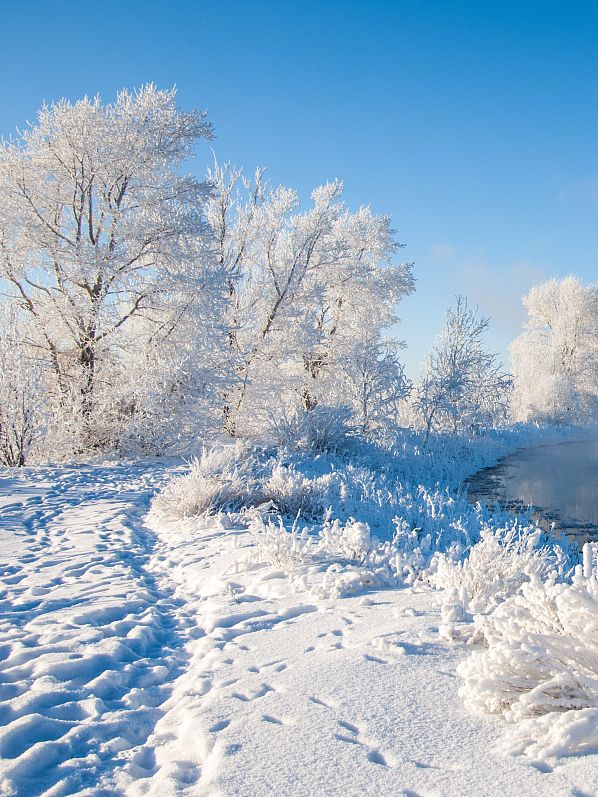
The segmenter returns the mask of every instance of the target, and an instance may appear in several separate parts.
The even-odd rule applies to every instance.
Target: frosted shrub
[[[521,721],[511,728],[509,733],[500,745],[502,752],[513,755],[524,754],[533,760],[544,759],[555,756],[578,755],[586,755],[598,752],[598,708],[587,708],[559,713],[552,712],[542,716]]]
[[[266,554],[266,561],[288,570],[282,563],[284,559],[295,565],[300,560],[304,563],[308,561],[315,562],[356,562],[363,563],[379,542],[372,539],[368,524],[351,520],[344,526],[338,519],[325,521],[318,536],[309,536],[306,528],[299,536],[295,523],[288,532],[280,516],[276,522],[259,517],[254,519],[249,528],[260,554]],[[285,550],[284,555],[279,552]]]
[[[334,556],[346,557],[347,559],[363,561],[372,548],[372,540],[369,526],[365,523],[356,521],[352,519],[343,526],[337,518],[335,521],[325,523],[320,533],[320,550],[328,552]]]
[[[546,578],[550,571],[561,564],[560,549],[540,546],[542,532],[532,526],[524,527],[517,524],[499,529],[482,528],[480,541],[470,548],[468,556],[463,560],[455,560],[449,555],[441,553],[435,555],[436,569],[429,581],[435,586],[447,590],[447,600],[461,605],[465,614],[487,614],[516,592],[523,583],[534,577],[541,579]]]
[[[310,410],[299,409],[277,416],[270,416],[269,433],[275,444],[292,449],[316,452],[337,451],[346,445],[350,429],[349,423],[352,415],[350,409],[346,407],[330,407],[319,405]]]
[[[318,536],[310,536],[305,528],[300,534],[295,523],[289,532],[280,517],[277,522],[256,517],[249,528],[254,540],[255,548],[253,560],[267,563],[286,572],[294,588],[299,591],[307,591],[316,596],[324,598],[337,598],[361,589],[397,583],[395,571],[392,566],[393,552],[391,543],[381,543],[372,537],[367,524],[351,520],[344,525],[337,520],[325,522]]]
[[[510,722],[528,721],[512,735],[512,752],[527,752],[531,755],[548,754],[555,750],[572,752],[581,751],[591,736],[580,732],[589,717],[598,718],[598,583],[595,577],[586,580],[578,573],[571,584],[550,582],[542,583],[536,578],[522,585],[519,592],[500,605],[489,615],[475,619],[488,647],[473,653],[459,667],[458,672],[465,680],[460,692],[468,707],[473,710],[501,715]],[[553,723],[566,734],[577,724],[577,732],[570,735],[546,737],[547,729]],[[552,714],[552,720],[532,721],[536,717]],[[572,712],[566,720],[553,712]],[[598,742],[595,725],[593,731],[594,744]]]
[[[223,446],[210,449],[203,449],[199,457],[192,462],[189,473],[172,479],[152,501],[152,512],[157,515],[177,519],[199,516],[225,510],[240,510],[244,505],[258,504],[262,498],[256,482],[255,472],[257,465],[256,458],[248,447],[239,443],[235,446]]]
[[[431,543],[431,534],[422,535],[420,528],[412,528],[406,520],[401,518],[395,518],[396,532],[393,539],[394,557],[393,563],[396,573],[405,583],[412,584],[419,576],[424,569],[429,559]]]
[[[464,496],[447,491],[431,490],[421,485],[411,491],[399,485],[395,494],[387,499],[386,506],[394,510],[395,516],[393,520],[395,527],[393,542],[396,551],[398,566],[402,569],[403,577],[410,583],[419,577],[428,578],[435,572],[438,566],[437,552],[446,552],[448,562],[460,559],[471,545],[479,540],[481,530],[491,517],[481,507],[473,508]]]
[[[264,497],[272,501],[279,512],[285,515],[308,517],[321,516],[326,506],[326,500],[332,477],[328,475],[317,478],[308,478],[299,472],[291,465],[284,465],[278,462],[274,467],[270,476],[263,486]]]
[[[312,588],[313,593],[325,598],[339,598],[361,590],[391,585],[395,586],[401,581],[394,566],[395,552],[391,543],[380,541],[372,535],[368,524],[351,518],[343,525],[338,519],[325,521],[320,531],[317,551],[320,561],[326,565],[323,579]]]
[[[250,526],[249,530],[253,537],[258,559],[284,571],[291,576],[296,574],[299,568],[309,562],[315,547],[314,541],[310,539],[306,527],[299,533],[295,523],[290,531],[285,528],[282,518],[279,517],[277,523],[270,521],[266,522],[258,516]]]

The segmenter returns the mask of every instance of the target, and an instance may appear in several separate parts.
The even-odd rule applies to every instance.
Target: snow
[[[176,520],[147,515],[154,491],[182,469],[157,464],[26,469],[21,474],[5,471],[0,482],[0,794],[28,797],[78,794],[89,796],[185,795],[217,797],[395,795],[435,797],[598,794],[598,755],[592,746],[572,757],[562,756],[554,735],[547,756],[514,755],[504,750],[504,721],[468,712],[460,698],[457,668],[469,653],[467,646],[445,643],[440,636],[442,594],[419,582],[409,587],[359,589],[358,593],[334,599],[318,590],[297,590],[285,570],[256,556],[255,535],[232,516]],[[578,711],[578,728],[562,730],[591,738],[579,723],[591,726],[595,715]],[[353,527],[357,542],[365,540],[365,528]]]

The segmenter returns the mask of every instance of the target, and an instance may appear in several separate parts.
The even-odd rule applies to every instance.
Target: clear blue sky
[[[218,159],[231,159],[247,168],[267,164],[271,182],[294,186],[306,196],[313,186],[336,177],[344,179],[349,205],[370,204],[378,212],[390,212],[404,247],[403,258],[416,261],[417,293],[402,304],[400,333],[409,345],[405,357],[411,376],[417,376],[420,361],[442,322],[444,311],[456,293],[465,293],[495,322],[490,343],[506,358],[507,345],[523,323],[519,297],[534,283],[549,276],[575,273],[589,282],[598,279],[598,2],[410,2],[374,0],[267,0],[80,2],[0,1],[0,133],[5,136],[34,116],[42,102],[99,93],[110,101],[118,89],[153,81],[162,88],[177,84],[181,106],[206,108],[215,126]],[[211,155],[207,146],[198,152],[195,168],[202,172]]]

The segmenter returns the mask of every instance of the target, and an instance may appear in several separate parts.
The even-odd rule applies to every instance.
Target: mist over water
[[[538,447],[520,451],[503,459],[497,466],[480,471],[468,482],[470,500],[479,500],[489,504],[496,502],[510,510],[517,511],[532,507],[540,519],[548,523],[555,523],[556,528],[581,541],[598,539],[598,438],[586,441],[562,443]]]

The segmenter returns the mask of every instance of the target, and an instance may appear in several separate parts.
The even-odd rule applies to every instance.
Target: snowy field
[[[412,586],[370,585],[336,598],[332,590],[297,588],[284,569],[256,556],[256,535],[231,515],[175,521],[148,514],[152,496],[180,467],[156,464],[43,468],[4,471],[0,483],[0,794],[22,797],[77,794],[101,797],[123,795],[322,796],[477,797],[535,795],[598,796],[598,742],[577,755],[532,757],[501,752],[506,724],[502,719],[470,713],[463,705],[456,668],[470,652],[466,645],[452,644],[440,633],[442,593],[417,580]]]

